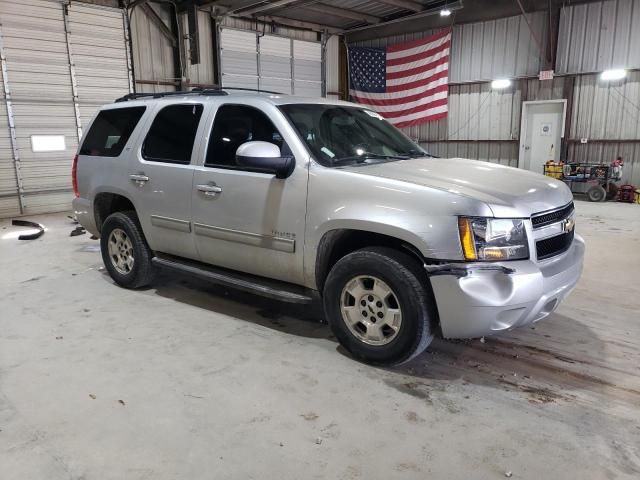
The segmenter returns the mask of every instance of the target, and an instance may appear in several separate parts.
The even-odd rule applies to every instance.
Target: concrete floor
[[[0,225],[0,480],[117,479],[462,479],[523,478],[640,479],[640,205],[577,203],[579,231],[588,241],[587,263],[579,287],[552,317],[534,327],[487,339],[464,342],[435,341],[426,353],[402,368],[380,369],[357,363],[343,353],[314,309],[294,307],[164,274],[150,290],[128,291],[116,287],[102,268],[97,242],[85,235],[69,238],[73,226],[64,214],[38,217],[50,230],[38,241],[18,241],[7,220]]]

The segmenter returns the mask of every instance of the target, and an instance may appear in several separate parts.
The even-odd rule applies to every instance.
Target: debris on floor
[[[39,231],[27,234],[23,234],[18,237],[18,240],[33,240],[38,238],[42,236],[45,232],[45,227],[41,224],[34,222],[26,220],[12,219],[12,226],[20,226],[31,227],[36,229]]]
[[[85,227],[79,226],[73,230],[71,231],[70,236],[72,237],[82,235],[86,233]]]
[[[95,400],[97,398],[95,394],[89,394],[89,396],[90,398]]]

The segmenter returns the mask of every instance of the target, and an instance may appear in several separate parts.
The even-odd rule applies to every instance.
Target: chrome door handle
[[[220,193],[222,193],[222,188],[214,185],[206,185],[202,184],[196,186],[197,190],[204,193],[205,195],[210,196],[214,196]]]
[[[143,174],[131,174],[130,177],[131,180],[139,185],[140,185],[148,181],[149,181],[149,177]]]

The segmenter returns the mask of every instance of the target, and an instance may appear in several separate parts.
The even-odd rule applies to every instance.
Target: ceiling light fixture
[[[497,79],[493,81],[492,81],[491,85],[492,89],[503,89],[509,87],[511,84],[511,80],[507,79]]]
[[[443,17],[447,17],[451,15],[451,10],[447,8],[444,8],[440,10],[440,16]]]
[[[604,80],[619,80],[625,77],[627,73],[626,70],[622,69],[613,69],[609,70],[605,70],[601,75],[601,79]]]

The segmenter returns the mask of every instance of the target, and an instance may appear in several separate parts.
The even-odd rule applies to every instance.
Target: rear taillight
[[[80,193],[78,188],[77,175],[77,171],[78,157],[77,153],[74,157],[72,167],[72,184],[73,190],[75,197],[80,197]]]

